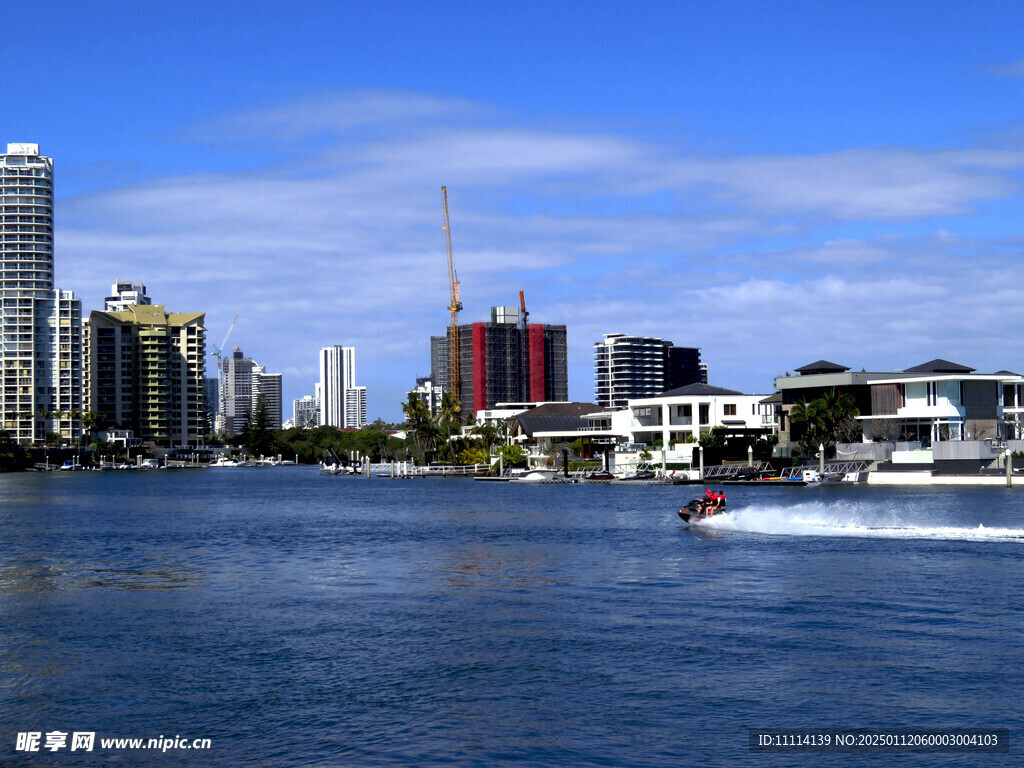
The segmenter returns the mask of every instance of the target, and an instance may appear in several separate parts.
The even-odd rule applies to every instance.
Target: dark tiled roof
[[[910,373],[973,373],[975,369],[958,364],[942,359],[936,359],[907,369],[903,372]]]
[[[802,375],[824,373],[842,373],[848,371],[849,367],[844,366],[825,360],[820,360],[793,370]]]
[[[524,434],[532,437],[535,432],[560,431],[567,431],[579,429],[582,425],[582,415],[604,411],[600,406],[589,403],[566,402],[564,403],[549,403],[519,414],[509,421],[517,421]]]
[[[743,393],[738,391],[717,387],[701,383],[694,383],[662,393],[659,397],[687,395],[742,395]]]

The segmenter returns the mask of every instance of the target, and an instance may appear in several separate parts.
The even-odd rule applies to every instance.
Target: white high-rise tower
[[[320,349],[320,371],[319,392],[320,396],[319,425],[327,425],[345,428],[363,428],[366,424],[366,401],[365,388],[355,386],[355,348],[336,345]]]
[[[11,143],[0,157],[0,226],[3,232],[0,255],[0,370],[3,380],[0,390],[0,415],[5,430],[19,443],[42,442],[50,432],[56,432],[66,439],[78,438],[81,426],[82,388],[81,305],[71,292],[54,290],[53,217],[53,160],[39,154],[38,144]]]

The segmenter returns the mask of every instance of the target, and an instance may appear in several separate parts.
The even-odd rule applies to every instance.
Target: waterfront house
[[[975,441],[987,439],[1003,439],[1007,437],[1003,416],[1003,384],[1007,374],[977,374],[973,368],[939,359],[906,369],[904,376],[868,381],[871,388],[871,411],[859,417],[867,424],[865,441],[876,439],[899,440],[919,442],[925,447],[944,441]]]
[[[731,435],[763,436],[774,431],[774,404],[763,402],[766,397],[699,383],[673,389],[655,397],[628,400],[625,408],[608,410],[588,404],[572,415],[564,413],[557,422],[553,419],[533,422],[541,408],[522,414],[512,422],[526,423],[527,429],[513,428],[510,434],[521,435],[537,445],[540,451],[549,450],[553,444],[582,438],[592,444],[594,453],[609,447],[633,450],[662,447],[668,451],[667,461],[690,463],[693,445],[699,441],[701,435],[713,430]]]
[[[1019,440],[1024,439],[1024,378],[1019,374],[1003,370],[996,373],[1005,377],[1002,381],[1003,399],[1003,421],[1008,439]]]
[[[854,372],[848,367],[825,360],[820,360],[794,369],[795,375],[789,373],[774,380],[775,389],[781,394],[781,403],[777,414],[779,441],[776,453],[787,457],[804,435],[802,424],[792,425],[790,414],[797,402],[810,403],[831,391],[851,395],[861,415],[870,415],[872,411],[871,383],[901,376],[903,372]]]
[[[628,434],[630,442],[647,445],[698,442],[701,435],[712,431],[716,427],[725,427],[727,432],[734,434],[755,432],[760,434],[766,427],[762,413],[761,403],[767,396],[754,394],[746,395],[741,392],[701,383],[694,383],[665,392],[655,397],[630,400],[626,409],[629,414]]]
[[[583,423],[580,417],[603,410],[598,406],[590,403],[572,402],[549,402],[530,409],[524,410],[508,419],[508,435],[515,442],[536,442],[539,435],[543,435],[548,445],[554,440],[567,438],[571,441],[577,438]]]
[[[783,397],[778,454],[787,456],[800,436],[801,425],[793,425],[788,417],[795,402],[811,402],[831,390],[854,396],[859,412],[861,443],[838,443],[836,459],[890,461],[895,465],[912,465],[944,471],[977,471],[992,464],[1006,447],[1006,441],[1020,438],[1024,419],[1024,378],[1007,370],[985,375],[965,365],[938,358],[901,371],[853,373],[847,368],[823,360],[795,370],[798,375],[777,378],[775,382]]]

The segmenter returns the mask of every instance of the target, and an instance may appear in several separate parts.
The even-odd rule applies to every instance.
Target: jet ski
[[[682,520],[690,524],[700,522],[715,515],[721,514],[726,511],[726,504],[723,502],[713,514],[708,514],[705,510],[705,499],[699,498],[691,501],[683,508],[678,511],[678,514]]]

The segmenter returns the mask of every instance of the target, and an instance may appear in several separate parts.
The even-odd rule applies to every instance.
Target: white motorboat
[[[236,467],[245,466],[245,462],[241,460],[226,456],[222,456],[209,464],[210,467]]]
[[[513,471],[510,482],[525,483],[543,483],[555,480],[558,474],[559,470],[551,468],[533,468],[535,469]]]

